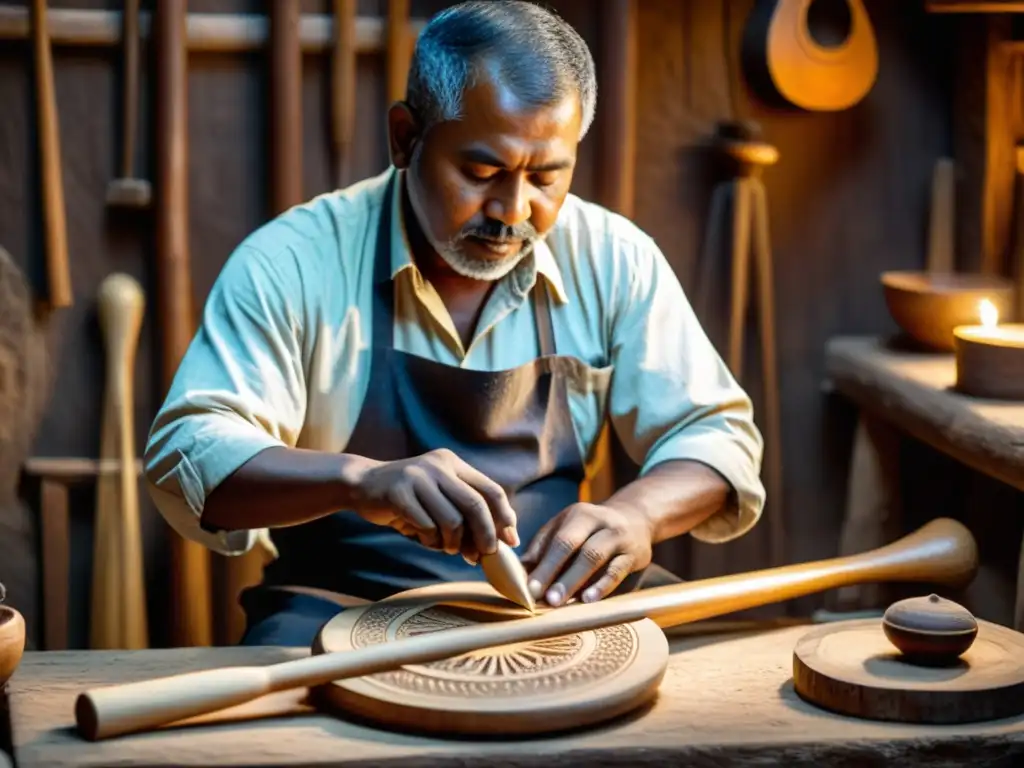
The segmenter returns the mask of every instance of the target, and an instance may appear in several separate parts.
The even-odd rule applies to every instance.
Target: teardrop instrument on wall
[[[852,107],[863,99],[874,85],[879,67],[877,43],[872,25],[862,0],[758,0],[745,26],[742,49],[742,61],[746,79],[762,98],[811,111],[837,111]]]

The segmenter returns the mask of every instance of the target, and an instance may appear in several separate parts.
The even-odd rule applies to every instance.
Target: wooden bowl
[[[10,678],[21,661],[25,644],[25,626],[23,617],[18,611],[8,606],[0,605],[0,688],[2,688]]]
[[[1015,291],[1012,281],[1002,277],[978,274],[913,271],[888,271],[881,274],[886,304],[893,319],[909,337],[924,347],[937,351],[954,351],[953,329],[960,325],[971,325],[980,323],[979,306],[982,299],[989,299],[997,309],[1001,321],[1012,319]]]

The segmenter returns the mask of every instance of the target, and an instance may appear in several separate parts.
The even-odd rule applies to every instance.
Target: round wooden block
[[[1015,716],[1024,712],[1024,634],[978,619],[978,635],[972,646],[958,659],[945,666],[924,666],[909,663],[886,637],[878,619],[864,619],[827,624],[812,630],[795,644],[793,659],[794,689],[803,700],[834,712],[869,719],[914,723],[946,724],[967,723]]]
[[[549,733],[597,724],[636,709],[654,697],[668,663],[668,642],[656,623],[646,620],[557,637],[486,649],[427,664],[405,666],[398,670],[336,681],[315,691],[317,699],[325,707],[398,730],[427,732],[437,735],[515,735]],[[341,651],[389,642],[405,636],[440,631],[465,624],[521,617],[530,615],[483,583],[455,583],[408,591],[373,604],[345,610],[323,627],[313,648],[314,653]]]

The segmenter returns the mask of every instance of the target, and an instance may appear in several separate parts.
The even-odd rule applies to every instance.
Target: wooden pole
[[[303,201],[302,141],[303,137],[302,100],[302,66],[299,29],[301,7],[299,0],[274,0],[270,5],[270,80],[271,204],[272,214],[277,214]]]
[[[156,68],[156,260],[158,324],[161,333],[162,377],[163,392],[167,392],[194,332],[193,296],[190,269],[188,204],[187,51],[185,44],[186,0],[159,0],[154,21]],[[213,644],[209,550],[171,531],[171,644],[181,646],[204,646]]]
[[[637,9],[635,0],[606,0],[601,22],[600,88],[603,120],[599,137],[599,198],[605,206],[627,217],[634,216],[635,191],[637,38]],[[609,497],[617,489],[612,458],[610,426],[606,423],[599,434],[592,462],[581,488],[580,499],[597,503]]]
[[[47,282],[47,305],[52,309],[71,307],[73,303],[68,254],[61,151],[50,38],[48,28],[48,13],[45,0],[31,0],[31,23],[41,171],[42,202]]]

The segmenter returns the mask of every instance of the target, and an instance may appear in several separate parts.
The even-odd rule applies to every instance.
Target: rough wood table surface
[[[278,695],[249,708],[248,718],[183,726],[96,743],[81,741],[73,730],[73,703],[77,692],[87,687],[229,665],[272,663],[301,655],[293,648],[214,648],[130,651],[63,651],[27,653],[9,688],[14,750],[19,768],[78,766],[379,766],[464,766],[539,767],[648,765],[729,766],[915,765],[980,767],[1024,764],[1024,719],[951,727],[915,726],[856,720],[828,714],[801,701],[791,688],[792,649],[809,624],[761,630],[671,637],[672,657],[657,700],[645,711],[612,724],[577,734],[518,741],[448,741],[383,731],[304,709],[296,695]]]
[[[829,341],[826,351],[826,375],[836,389],[852,399],[862,408],[886,419],[913,436],[976,470],[996,478],[1020,490],[1024,490],[1024,403],[982,400],[963,396],[953,390],[956,379],[954,356],[950,353],[928,353],[902,349],[881,337],[839,337]]]

